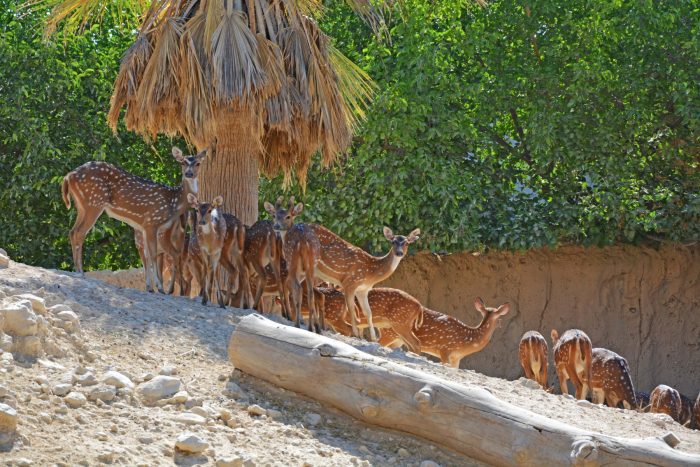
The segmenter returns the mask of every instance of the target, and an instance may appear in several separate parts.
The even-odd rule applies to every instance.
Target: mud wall
[[[497,252],[477,256],[467,253],[439,256],[421,252],[406,259],[384,285],[404,289],[430,308],[453,315],[473,326],[478,324],[481,315],[472,306],[475,296],[481,296],[490,307],[508,301],[514,306],[495,332],[491,344],[481,352],[463,359],[461,366],[490,375],[513,379],[522,375],[517,356],[519,338],[528,330],[539,330],[550,344],[550,384],[557,382],[552,367],[550,330],[582,329],[589,335],[594,346],[609,348],[628,359],[636,388],[649,391],[661,383],[673,386],[694,400],[700,390],[700,245],[691,247],[671,246],[654,249],[645,247],[619,246],[602,248],[564,247],[555,250],[541,249],[518,253]]]
[[[391,278],[382,285],[400,288],[415,296],[427,307],[453,315],[475,327],[482,317],[472,306],[475,296],[481,296],[490,307],[508,301],[513,305],[510,313],[503,318],[490,343],[482,352],[463,359],[462,366],[488,375],[516,379],[522,374],[517,355],[519,339],[528,330],[539,330],[551,345],[549,335],[552,328],[562,331],[571,328],[580,328],[589,335],[595,347],[605,347],[623,355],[629,362],[636,388],[649,391],[661,383],[673,386],[694,400],[700,390],[700,244],[691,247],[667,246],[657,249],[645,247],[621,246],[602,248],[562,247],[555,250],[541,249],[518,253],[497,252],[480,255],[462,253],[445,256],[421,253],[406,258]],[[87,275],[124,287],[143,288],[142,269],[125,271],[96,271]],[[549,384],[556,383],[550,354]]]

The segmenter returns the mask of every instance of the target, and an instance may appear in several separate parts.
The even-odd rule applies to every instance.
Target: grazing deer
[[[106,211],[110,217],[125,222],[135,229],[142,232],[144,239],[144,265],[147,291],[153,292],[152,281],[154,276],[156,288],[164,294],[161,272],[156,266],[158,234],[161,230],[164,234],[162,245],[166,253],[172,258],[177,258],[181,252],[175,249],[171,240],[173,223],[179,222],[180,217],[187,209],[187,195],[198,193],[198,174],[201,161],[206,155],[206,149],[195,156],[184,156],[180,149],[173,147],[172,154],[182,167],[182,185],[177,187],[166,186],[135,176],[109,163],[96,161],[89,162],[68,173],[64,178],[62,185],[62,197],[67,209],[71,207],[71,196],[75,202],[78,216],[70,233],[74,264],[77,272],[83,274],[82,257],[82,249],[85,237],[100,215]],[[174,281],[178,271],[173,271],[169,292],[174,286]],[[177,268],[176,261],[173,268]]]
[[[200,203],[196,196],[190,193],[188,197],[191,207],[198,213],[194,233],[189,242],[189,263],[191,273],[195,276],[201,287],[202,304],[206,305],[210,298],[212,289],[216,289],[218,305],[224,309],[225,305],[219,282],[219,265],[227,230],[227,223],[217,209],[223,204],[223,196],[218,196],[210,203]]]
[[[650,412],[657,413],[665,413],[672,417],[675,421],[680,422],[682,409],[682,400],[679,392],[675,389],[666,385],[661,384],[656,387],[650,395]]]
[[[486,307],[482,299],[478,297],[474,302],[474,306],[482,315],[482,320],[478,327],[470,327],[454,317],[425,308],[423,310],[423,322],[420,328],[414,330],[414,334],[418,338],[421,352],[440,358],[442,363],[457,369],[462,358],[480,351],[489,343],[501,317],[508,313],[510,309],[509,303],[505,303],[497,308]]]
[[[637,403],[637,410],[643,412],[650,412],[650,395],[648,392],[640,391],[635,391],[635,396]]]
[[[323,226],[316,224],[306,224],[309,230],[317,236],[321,246],[321,255],[314,275],[322,280],[342,287],[346,302],[346,309],[350,312],[353,334],[359,336],[357,323],[358,319],[354,310],[355,297],[357,298],[361,308],[367,319],[372,341],[377,341],[368,294],[374,285],[388,278],[396,269],[408,250],[408,245],[418,240],[421,231],[417,228],[407,236],[395,235],[388,227],[384,227],[384,236],[392,245],[391,251],[382,257],[375,257],[346,241]],[[278,206],[273,206],[268,203],[264,207],[275,219],[275,228],[283,235],[293,224],[294,217],[300,214],[303,207],[302,202],[295,205],[292,198],[288,208],[283,208],[278,198]]]
[[[369,291],[368,300],[373,311],[374,325],[381,330],[383,338],[387,330],[393,330],[399,341],[406,344],[412,352],[419,354],[421,350],[421,344],[414,331],[423,325],[423,306],[415,298],[400,290],[391,288],[375,288]],[[346,302],[342,292],[333,288],[315,287],[316,303],[321,303],[321,308],[327,322],[338,333],[350,336],[352,332],[352,326],[345,321],[346,313]],[[358,322],[358,328],[363,329],[369,326],[368,321],[361,318]],[[306,311],[303,306],[302,313]]]
[[[520,363],[525,373],[526,378],[536,381],[545,389],[547,389],[548,355],[548,346],[544,337],[538,331],[528,331],[522,337],[519,344],[519,357]]]
[[[637,408],[637,401],[627,360],[614,352],[603,348],[593,348],[592,352],[590,385],[593,403],[601,404],[605,402],[610,407],[617,408],[620,401],[625,409],[630,410]]]
[[[561,389],[562,394],[568,394],[567,381],[570,378],[574,386],[577,399],[585,399],[589,391],[590,387],[592,353],[592,346],[589,337],[582,331],[575,329],[568,330],[559,338],[558,332],[554,328],[551,332],[551,337],[553,344],[554,361]]]
[[[683,394],[679,392],[681,400],[681,410],[680,415],[678,420],[680,424],[689,428],[694,428],[695,424],[695,419],[693,411],[693,403],[688,397]]]

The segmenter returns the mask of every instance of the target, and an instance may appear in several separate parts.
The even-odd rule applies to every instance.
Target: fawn
[[[560,338],[557,331],[554,328],[551,332],[551,337],[553,344],[554,361],[561,389],[562,394],[568,394],[567,381],[570,378],[574,386],[577,399],[585,399],[591,386],[591,378],[592,346],[589,337],[582,331],[575,329],[568,330]]]
[[[631,410],[637,407],[636,397],[627,360],[614,352],[603,348],[593,348],[592,352],[590,387],[592,395],[592,402],[600,404],[604,402],[610,407],[617,407],[620,402],[625,409]]]
[[[525,373],[526,378],[536,381],[545,389],[547,389],[548,355],[548,346],[544,337],[538,331],[528,331],[522,337],[519,344],[519,357],[520,363]]]

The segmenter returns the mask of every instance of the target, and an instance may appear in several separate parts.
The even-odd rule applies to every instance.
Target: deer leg
[[[376,333],[373,325],[372,314],[368,299],[368,294],[369,290],[364,289],[357,291],[358,300],[361,308],[367,319],[370,335],[370,340],[374,342],[377,341]]]
[[[294,309],[296,314],[295,319],[295,325],[298,329],[303,324],[303,320],[301,316],[301,287],[296,277],[294,277],[287,283],[290,285],[291,303]],[[312,320],[309,316],[309,322]],[[291,276],[291,270],[290,273]]]
[[[102,209],[96,210],[84,210],[76,201],[77,215],[76,220],[69,236],[71,242],[75,271],[84,275],[82,260],[82,253],[85,236],[92,228],[103,211]]]
[[[394,326],[393,329],[401,338],[408,347],[413,353],[420,354],[420,350],[421,346],[420,342],[411,329],[412,325],[409,324],[408,326]]]
[[[215,286],[217,297],[217,302],[221,308],[225,308],[225,304],[223,294],[221,290],[220,279],[221,274],[223,271],[219,264],[220,260],[220,253],[214,256],[212,275],[215,282]]]
[[[172,268],[171,269],[171,275],[167,290],[167,294],[173,294],[176,277],[179,273],[178,268],[178,259],[182,253],[181,249],[174,245],[175,240],[173,237],[174,229],[179,228],[179,223],[177,223],[166,229],[163,233],[162,247],[164,251],[171,259]],[[163,271],[162,264],[162,255],[159,255],[159,262],[158,269],[162,272]]]
[[[158,274],[156,270],[157,256],[157,229],[150,227],[143,229],[144,253],[146,263],[144,264],[144,268],[146,276],[146,291],[153,293],[153,287],[152,280],[155,276],[155,285],[161,293],[164,293],[162,284],[159,280]]]
[[[575,395],[576,399],[584,399],[587,395],[583,393],[584,385],[580,379],[578,374],[574,365],[568,365],[567,372],[574,386],[575,390]]]
[[[356,288],[344,288],[343,292],[345,297],[346,303],[346,308],[345,312],[350,314],[351,317],[352,335],[356,337],[361,337],[358,326],[355,310],[355,300]]]
[[[561,393],[569,395],[568,394],[567,380],[568,380],[567,374],[565,369],[558,366],[557,366],[556,370],[560,385]]]

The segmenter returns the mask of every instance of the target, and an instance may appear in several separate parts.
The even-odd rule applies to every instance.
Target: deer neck
[[[198,178],[188,178],[183,176],[182,181],[182,185],[178,187],[179,191],[179,200],[177,208],[180,213],[184,213],[187,209],[188,204],[187,197],[189,193],[196,195],[198,195]]]
[[[486,346],[491,339],[494,332],[496,328],[497,318],[496,314],[491,314],[488,316],[483,318],[479,326],[475,328],[470,328],[475,332],[474,339],[470,339],[470,342],[479,342],[479,348]]]
[[[389,253],[382,257],[378,258],[374,258],[375,262],[375,266],[374,270],[377,281],[378,282],[382,281],[389,277],[397,268],[403,257],[396,256],[393,247],[392,248]]]

